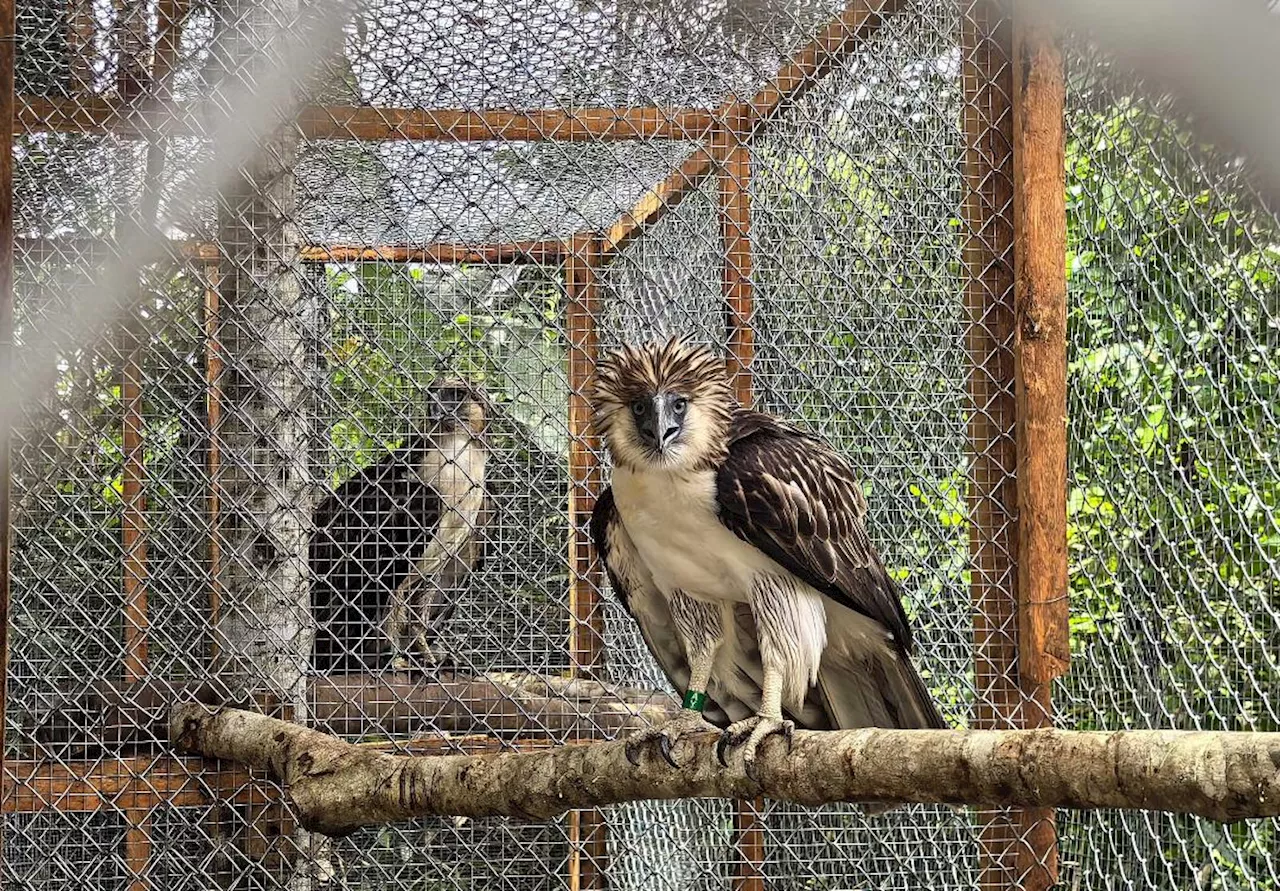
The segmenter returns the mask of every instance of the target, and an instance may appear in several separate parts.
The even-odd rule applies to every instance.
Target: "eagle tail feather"
[[[819,670],[818,686],[834,727],[841,729],[876,727],[903,729],[945,729],[946,725],[931,694],[916,669],[909,654],[891,638],[882,634],[872,636],[857,620],[832,622],[829,626],[830,639]]]

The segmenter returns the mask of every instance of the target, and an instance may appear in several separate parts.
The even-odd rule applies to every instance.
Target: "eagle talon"
[[[770,736],[779,736],[786,742],[786,751],[790,753],[795,726],[793,721],[757,715],[732,724],[724,731],[717,745],[717,756],[723,766],[728,766],[726,754],[729,747],[742,747],[744,770],[750,780],[758,782],[756,771],[758,751],[761,743]]]
[[[659,754],[672,768],[680,769],[680,765],[674,756],[674,749],[686,736],[704,732],[718,732],[718,729],[705,720],[701,713],[685,709],[679,716],[658,726],[631,734],[626,741],[625,752],[628,761],[637,768],[640,764],[641,751],[644,746],[655,743]]]

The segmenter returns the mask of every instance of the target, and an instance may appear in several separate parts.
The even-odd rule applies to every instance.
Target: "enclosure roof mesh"
[[[330,65],[323,86],[308,99],[317,104],[427,109],[496,110],[573,109],[606,107],[715,108],[731,98],[751,96],[844,5],[834,0],[736,2],[647,0],[601,3],[590,0],[510,0],[501,4],[436,0],[366,0],[348,24],[343,57]],[[306,143],[299,156],[299,215],[307,240],[317,244],[364,243],[495,242],[563,236],[609,225],[694,148],[691,144],[657,140],[598,143],[359,142],[344,140]],[[110,234],[115,206],[137,206],[145,153],[118,137],[86,136],[61,141],[45,137],[37,148],[46,165],[65,169],[64,185],[88,191],[50,196],[19,209],[28,234]],[[27,6],[18,89],[24,96],[66,93],[71,70],[63,25],[43,21]],[[197,5],[186,19],[174,85],[175,97],[197,121],[209,92],[206,71],[215,32],[211,10]],[[165,181],[172,184],[190,175],[208,146],[173,144],[166,156]],[[112,49],[103,49],[94,88],[109,95],[115,62]],[[81,168],[90,141],[107,160],[88,172]],[[182,225],[196,233],[213,223],[211,214]]]

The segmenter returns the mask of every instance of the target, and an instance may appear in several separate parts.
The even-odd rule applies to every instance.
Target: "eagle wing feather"
[[[716,483],[721,522],[738,537],[763,551],[773,560],[823,594],[882,625],[908,654],[913,650],[911,632],[896,583],[888,575],[865,529],[866,501],[848,461],[821,441],[769,416],[741,410],[734,415],[728,458],[718,470]]]

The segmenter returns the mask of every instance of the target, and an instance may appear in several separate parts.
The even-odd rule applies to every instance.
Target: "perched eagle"
[[[490,506],[486,491],[486,398],[482,392],[461,380],[434,381],[426,391],[426,431],[407,440],[399,449],[345,482],[318,506],[314,515],[316,529],[310,545],[314,613],[317,623],[314,665],[320,671],[362,671],[386,666],[405,667],[410,653],[428,667],[439,662],[430,643],[455,606],[461,584],[481,563],[480,533],[489,521]]]
[[[667,677],[684,695],[684,710],[666,725],[631,736],[627,756],[637,764],[641,746],[655,741],[673,767],[672,747],[684,734],[725,727],[718,750],[722,762],[728,746],[741,746],[748,770],[753,771],[758,744],[773,733],[788,738],[795,727],[819,730],[865,727],[942,728],[943,720],[912,663],[912,636],[896,584],[887,574],[865,530],[866,500],[848,462],[822,441],[768,415],[737,407],[723,361],[707,348],[673,341],[626,347],[600,362],[595,386],[593,419],[613,461],[612,485],[601,494],[592,518],[592,534],[615,593],[639,625],[643,638]]]

